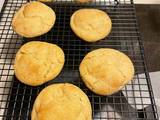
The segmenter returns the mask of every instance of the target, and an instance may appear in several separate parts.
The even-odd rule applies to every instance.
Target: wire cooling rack
[[[27,39],[23,38],[18,35],[12,30],[11,23],[12,18],[15,12],[19,9],[21,5],[27,2],[26,0],[6,0],[3,8],[1,13],[0,26],[0,51],[1,55],[0,64],[0,119],[7,120],[29,120],[31,114],[32,106],[36,97],[40,91],[46,86],[53,83],[65,82],[69,82],[74,84],[80,87],[88,96],[92,105],[93,113],[93,120],[158,120],[157,112],[150,81],[144,58],[144,53],[139,32],[137,27],[137,23],[133,1],[125,0],[118,0],[96,1],[92,3],[85,4],[81,4],[75,3],[72,0],[68,2],[66,1],[56,1],[53,3],[45,3],[55,10],[57,16],[55,25],[50,32],[42,36],[35,38],[31,39]],[[124,87],[124,89],[113,95],[107,96],[100,96],[93,93],[87,89],[79,77],[79,73],[78,69],[80,62],[87,52],[101,47],[105,47],[112,48],[119,50],[127,54],[132,60],[134,64],[136,73],[135,72],[134,80]],[[44,41],[52,43],[57,44],[64,50],[65,54],[66,61],[63,70],[59,76],[54,80],[49,82],[44,85],[36,87],[31,87],[23,84],[18,81],[14,75],[13,67],[13,63],[15,55],[20,46],[26,42],[31,40],[37,40]],[[99,42],[92,43],[88,43],[84,42],[77,37],[72,31],[69,25],[70,17],[74,11],[81,8],[95,8],[100,9],[108,13],[112,20],[113,26],[112,31],[108,37],[103,40]],[[146,74],[143,76],[139,75],[141,72]]]

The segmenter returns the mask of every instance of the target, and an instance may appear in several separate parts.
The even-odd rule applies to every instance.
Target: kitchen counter
[[[144,45],[145,52],[147,60],[148,69],[150,72],[159,71],[160,71],[160,38],[160,5],[136,5],[137,19],[138,17],[139,27],[141,29],[139,29],[142,36],[142,38]]]
[[[151,80],[154,93],[157,106],[159,115],[160,115],[160,96],[159,91],[160,83],[160,5],[143,5],[139,4],[137,5],[136,6],[136,11],[139,24],[139,28],[142,38],[142,39],[144,46],[145,51],[145,55],[147,62],[148,69],[150,73]],[[159,72],[155,72],[155,71],[159,71]]]
[[[0,12],[4,3],[4,0],[1,0],[0,3]]]

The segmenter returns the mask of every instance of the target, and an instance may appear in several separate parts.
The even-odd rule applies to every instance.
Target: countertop
[[[149,72],[150,72],[150,76],[154,93],[155,98],[158,110],[159,116],[160,114],[160,96],[159,92],[160,82],[160,45],[160,4],[158,5],[152,5],[136,4],[136,12],[139,25],[139,29],[142,37],[143,45],[144,43],[145,55],[146,59]]]

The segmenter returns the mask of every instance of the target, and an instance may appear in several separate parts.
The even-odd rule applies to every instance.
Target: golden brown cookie
[[[117,50],[106,48],[102,48],[90,52],[85,56],[80,65],[80,68],[79,68],[82,79],[88,88],[94,92],[101,95],[109,95],[114,93],[120,90],[121,89],[133,78],[134,74],[134,68],[133,64],[129,58],[123,53]]]
[[[16,55],[15,61],[14,64],[14,69],[16,77],[23,83],[27,84],[28,85],[35,86],[40,85],[48,81],[53,79],[59,74],[63,67],[65,59],[64,58],[64,54],[61,48],[54,44],[47,43],[45,42],[33,41],[25,44],[20,48]]]
[[[30,38],[33,37],[39,36],[48,32],[53,26],[55,22],[56,18],[55,12],[49,7],[41,2],[34,1],[25,4],[20,8],[14,16],[12,22],[12,26],[15,32],[20,35],[26,37]]]
[[[91,105],[89,100],[85,93],[79,88],[77,86],[67,83],[62,83],[60,84],[54,84],[47,87],[42,90],[36,99],[34,103],[33,110],[32,108],[31,120],[92,120],[92,114]]]
[[[74,33],[79,37],[84,40],[88,42],[94,42],[100,40],[104,38],[110,33],[112,25],[111,20],[108,15],[104,11],[96,9],[82,9],[75,11],[71,17],[70,24],[71,27]]]
[[[44,2],[51,2],[55,0],[39,0],[37,1]]]

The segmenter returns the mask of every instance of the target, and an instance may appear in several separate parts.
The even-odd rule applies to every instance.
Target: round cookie
[[[85,93],[79,88],[77,86],[67,83],[63,83],[59,84],[54,84],[47,87],[42,90],[36,99],[34,103],[31,116],[31,120],[92,120],[92,114],[91,105],[89,100]]]
[[[82,9],[75,11],[71,17],[70,24],[71,27],[74,33],[79,37],[84,40],[88,42],[94,42],[100,40],[104,38],[110,33],[112,25],[111,20],[108,15],[104,11],[96,9]]]
[[[133,78],[134,74],[134,68],[133,64],[129,58],[123,53],[117,50],[112,49],[108,48],[102,48],[90,52],[85,56],[81,63],[79,68],[82,79],[88,88],[97,94],[102,95],[110,95],[120,90],[121,89]]]
[[[47,43],[45,42],[33,41],[25,44],[20,48],[16,55],[14,65],[14,69],[16,77],[23,83],[27,84],[28,85],[35,86],[40,85],[48,81],[53,79],[59,74],[63,67],[64,63],[64,54],[61,48],[54,44]]]
[[[14,16],[12,22],[12,26],[15,32],[20,35],[29,38],[39,36],[48,32],[53,26],[55,22],[56,18],[55,12],[49,7],[46,5],[42,3],[37,1],[33,1],[25,4],[20,8]]]
[[[54,0],[39,0],[37,1],[44,2],[54,2]]]

